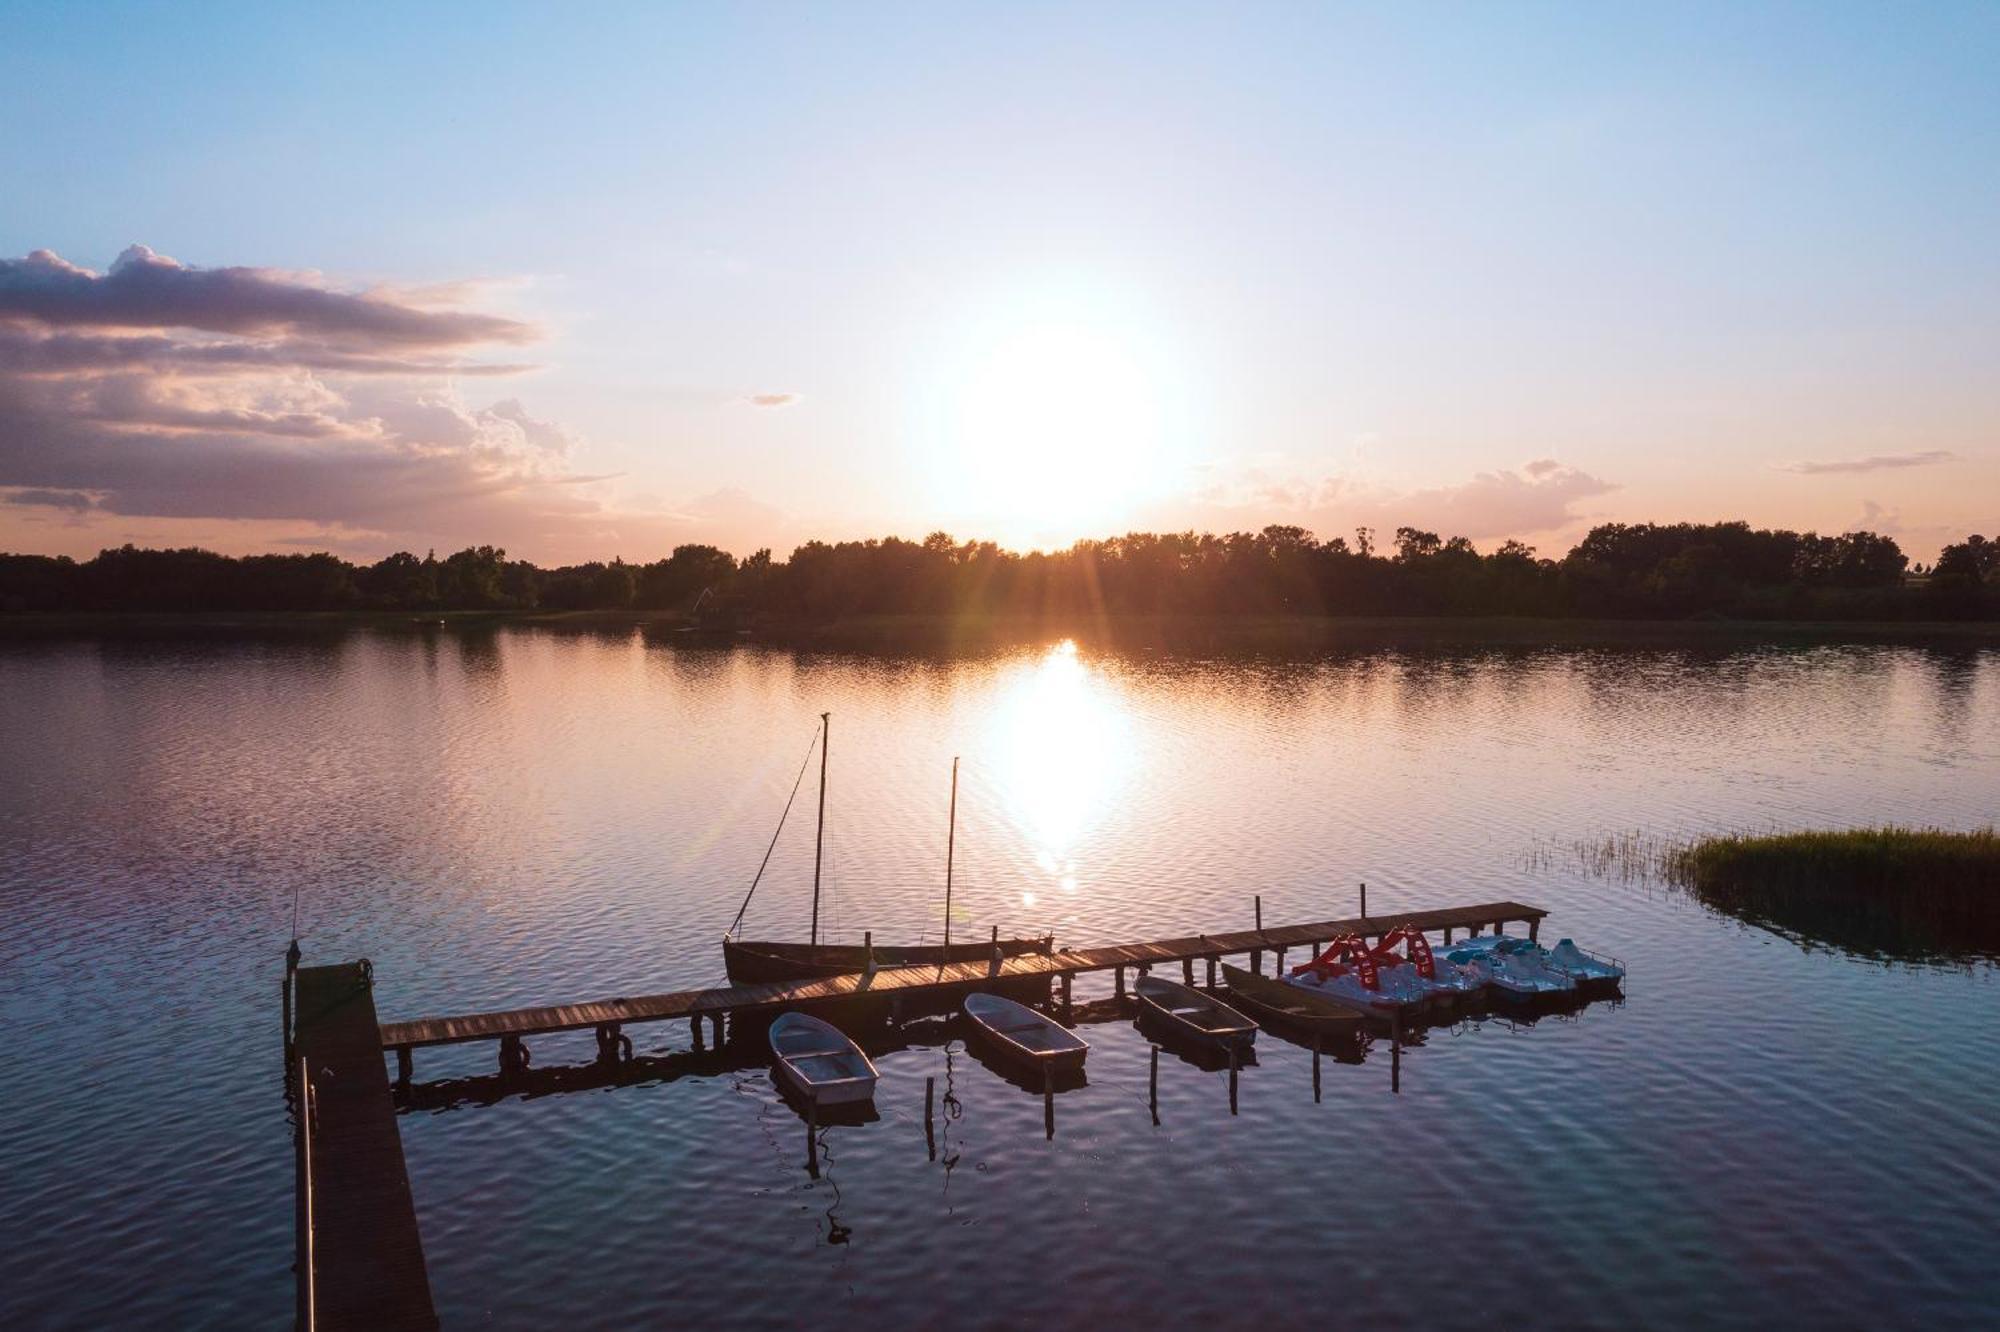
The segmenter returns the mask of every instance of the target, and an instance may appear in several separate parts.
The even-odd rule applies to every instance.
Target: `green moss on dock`
[[[2000,836],[1992,829],[1964,833],[1888,826],[1840,831],[1713,837],[1667,851],[1663,861],[1668,877],[1713,907],[1789,933],[1859,951],[1909,957],[2000,956]]]

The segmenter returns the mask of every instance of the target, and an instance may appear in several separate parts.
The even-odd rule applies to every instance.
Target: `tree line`
[[[1383,544],[1369,528],[1322,541],[1298,526],[1272,526],[1255,533],[1134,533],[1051,552],[1015,552],[938,533],[916,542],[896,538],[801,545],[783,562],[762,549],[741,560],[714,546],[689,544],[652,563],[597,562],[544,569],[491,546],[470,547],[443,557],[400,552],[369,565],[326,553],[230,557],[199,549],[109,548],[92,559],[0,554],[0,611],[100,612],[642,610],[806,623],[869,615],[1488,615],[1621,618],[1864,619],[1982,618],[2000,615],[2000,542],[1976,536],[1946,548],[1932,569],[1913,568],[1892,537],[1865,531],[1826,536],[1728,524],[1605,524],[1593,529],[1560,560],[1511,539],[1483,554],[1468,540],[1402,526]]]

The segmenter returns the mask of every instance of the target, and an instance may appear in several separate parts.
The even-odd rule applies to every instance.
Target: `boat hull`
[[[1162,1029],[1193,1043],[1223,1050],[1251,1048],[1257,1033],[1256,1024],[1239,1012],[1218,1000],[1180,984],[1152,978],[1142,978],[1138,985],[1138,1002],[1141,1014]]]
[[[1296,988],[1224,963],[1223,972],[1229,988],[1230,1003],[1259,1021],[1272,1025],[1285,1025],[1317,1035],[1347,1036],[1357,1033],[1362,1022],[1362,1014]]]
[[[766,983],[823,978],[857,973],[868,969],[869,949],[857,945],[723,940],[726,975],[732,983]],[[994,947],[989,941],[950,946],[875,946],[872,959],[877,968],[989,961]],[[1052,936],[1038,938],[1004,939],[998,943],[1003,958],[1052,953]]]
[[[995,995],[969,995],[962,1010],[986,1049],[1018,1070],[1061,1077],[1082,1070],[1090,1046],[1072,1032],[1026,1006]]]

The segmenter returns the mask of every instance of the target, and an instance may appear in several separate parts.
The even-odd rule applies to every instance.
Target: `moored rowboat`
[[[1254,1043],[1257,1025],[1241,1013],[1218,1000],[1182,984],[1156,977],[1141,976],[1135,984],[1142,1016],[1151,1016],[1168,1028],[1194,1041],[1224,1048],[1239,1047],[1246,1048]]]
[[[1082,1068],[1090,1046],[1080,1036],[1031,1008],[1002,996],[984,992],[967,995],[963,1004],[965,1015],[992,1049],[1020,1066],[1059,1075]]]
[[[1261,1021],[1287,1024],[1299,1030],[1326,1036],[1348,1036],[1357,1033],[1363,1020],[1359,1012],[1309,991],[1224,962],[1221,970],[1228,984],[1230,1001]]]
[[[798,1094],[817,1105],[847,1104],[871,1101],[879,1074],[870,1059],[850,1038],[825,1021],[796,1011],[783,1013],[771,1025],[769,1038],[780,1077]]]

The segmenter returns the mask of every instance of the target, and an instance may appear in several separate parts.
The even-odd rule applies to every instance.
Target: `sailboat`
[[[950,854],[948,850],[946,917],[943,944],[909,946],[832,944],[819,941],[819,924],[830,713],[824,713],[818,742],[821,757],[810,935],[807,942],[744,941],[733,936],[742,919],[743,911],[722,942],[726,973],[732,983],[765,983],[819,978],[862,972],[870,966],[891,967],[989,961],[996,947],[1003,958],[1053,952],[1053,935],[952,944],[950,938]],[[949,845],[954,844],[957,766],[954,760]]]

